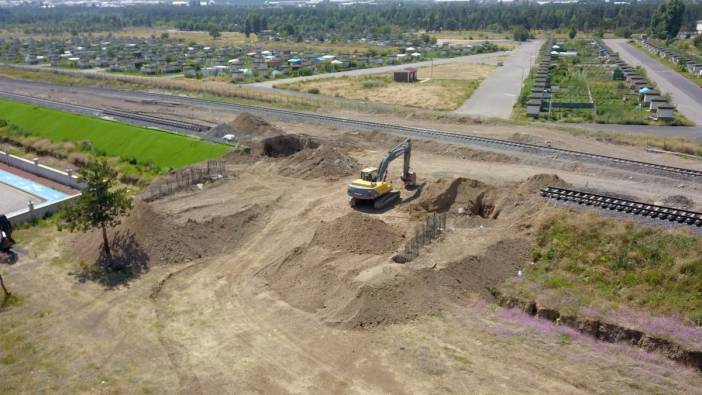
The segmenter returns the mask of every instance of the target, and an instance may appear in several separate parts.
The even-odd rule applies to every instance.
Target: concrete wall
[[[52,168],[39,163],[36,161],[32,161],[12,155],[8,152],[0,151],[0,162],[38,176],[42,177],[79,190],[84,188],[85,184],[79,181],[75,175]]]
[[[80,194],[72,196],[69,196],[63,199],[39,204],[35,206],[30,205],[24,209],[12,212],[7,215],[8,220],[14,225],[31,221],[35,219],[40,219],[47,215],[57,212],[61,206],[78,197]]]

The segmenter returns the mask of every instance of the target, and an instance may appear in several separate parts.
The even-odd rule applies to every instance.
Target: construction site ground
[[[83,392],[282,393],[693,393],[702,387],[701,375],[664,357],[624,345],[602,343],[522,313],[497,307],[486,290],[514,277],[529,260],[535,228],[555,210],[536,193],[545,185],[568,185],[624,195],[652,203],[682,193],[694,202],[702,202],[702,191],[692,182],[522,153],[481,150],[426,141],[415,141],[411,160],[421,188],[403,191],[400,204],[381,212],[349,207],[345,188],[363,166],[375,165],[400,138],[378,132],[352,131],[300,123],[269,122],[247,115],[127,101],[99,95],[87,98],[68,89],[39,93],[68,100],[202,120],[221,125],[215,132],[234,130],[252,149],[252,155],[229,154],[226,178],[149,203],[138,201],[131,215],[109,234],[116,257],[127,269],[117,272],[101,269],[100,234],[61,234],[49,224],[16,232],[21,248],[18,263],[2,267],[8,284],[21,302],[0,313],[0,377],[9,391]],[[555,131],[523,126],[451,124],[448,120],[425,121],[392,119],[397,122],[535,142],[700,169],[698,162],[646,152],[642,148],[612,145]],[[447,212],[447,230],[406,265],[391,261],[428,215]],[[399,188],[400,164],[392,163],[389,176]]]
[[[18,263],[1,267],[9,288],[20,297],[20,303],[0,312],[0,377],[9,391],[83,392],[282,393],[695,393],[702,385],[700,373],[664,358],[626,345],[602,343],[516,311],[496,307],[486,289],[514,277],[530,259],[530,246],[539,223],[554,212],[536,193],[545,185],[566,185],[622,195],[649,202],[663,201],[671,195],[686,195],[699,211],[702,192],[695,182],[525,153],[484,150],[417,140],[411,158],[421,189],[402,191],[402,203],[383,212],[350,209],[345,188],[363,166],[376,165],[400,137],[380,133],[270,120],[194,106],[177,106],[99,94],[87,96],[76,87],[24,92],[72,102],[218,124],[213,133],[233,131],[252,148],[252,155],[229,154],[225,179],[148,203],[138,201],[131,215],[109,234],[116,257],[128,270],[116,272],[101,269],[100,235],[58,233],[51,223],[16,232],[21,248]],[[367,119],[511,139],[702,170],[699,162],[531,126],[459,124],[447,119],[421,120],[366,113]],[[436,212],[449,213],[446,232],[405,265],[391,261],[425,217]],[[389,176],[399,188],[400,164],[392,163]],[[333,109],[335,115],[351,114]]]

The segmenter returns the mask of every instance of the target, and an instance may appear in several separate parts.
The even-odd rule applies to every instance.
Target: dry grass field
[[[430,67],[423,67],[418,70],[419,83],[396,83],[389,74],[381,74],[357,77],[348,77],[332,78],[277,85],[276,87],[325,95],[392,105],[396,105],[442,111],[450,111],[457,108],[470,97],[479,84],[494,70],[495,66],[483,64],[449,64]]]

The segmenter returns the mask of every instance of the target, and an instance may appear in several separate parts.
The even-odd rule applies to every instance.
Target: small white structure
[[[702,35],[702,20],[698,20],[696,23],[696,30],[698,35]]]
[[[222,136],[222,140],[226,141],[227,142],[233,142],[237,140],[237,137],[233,134],[224,134],[226,135]]]

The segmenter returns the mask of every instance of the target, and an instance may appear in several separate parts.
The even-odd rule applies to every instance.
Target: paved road
[[[510,52],[510,57],[502,67],[498,67],[479,87],[463,105],[454,112],[458,114],[474,116],[485,118],[496,117],[509,118],[520,93],[523,82],[528,73],[544,40],[534,40],[521,45]]]
[[[433,65],[451,64],[460,63],[468,64],[475,63],[482,63],[487,58],[494,57],[510,53],[503,50],[499,52],[487,53],[450,58],[444,58],[397,65],[393,65],[346,71],[334,73],[326,73],[309,76],[267,81],[257,83],[247,84],[247,86],[258,87],[273,87],[273,85],[284,83],[291,83],[317,79],[348,76],[359,76],[372,74],[387,73],[404,69],[408,67],[427,67]]]
[[[641,65],[646,69],[648,76],[665,93],[670,93],[673,103],[679,112],[698,125],[702,125],[702,89],[678,73],[653,58],[643,51],[627,43],[625,39],[609,39],[604,41],[609,45],[611,49],[619,53],[620,57],[632,66],[636,66]]]

